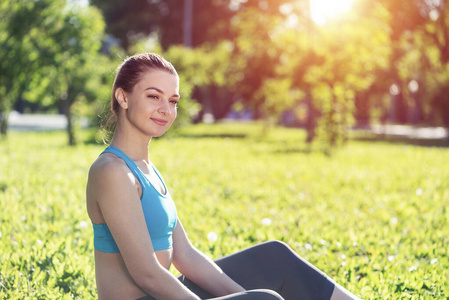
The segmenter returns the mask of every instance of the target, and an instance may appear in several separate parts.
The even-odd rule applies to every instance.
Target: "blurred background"
[[[101,120],[107,111],[116,68],[126,57],[143,51],[159,53],[173,63],[179,74],[181,99],[175,124],[150,152],[169,185],[180,215],[194,245],[214,259],[267,240],[280,239],[349,290],[366,299],[449,299],[449,3],[445,0],[0,0],[0,207],[4,208],[0,214],[0,299],[96,299],[92,230],[85,208],[85,188],[89,166],[103,150]]]
[[[145,51],[159,53],[172,62],[180,74],[182,99],[175,128],[190,123],[212,123],[222,120],[260,120],[265,129],[275,124],[306,129],[306,142],[310,143],[318,138],[331,147],[343,144],[348,138],[349,129],[359,129],[379,133],[397,130],[406,134],[420,134],[424,137],[446,138],[449,125],[449,6],[444,0],[160,0],[1,0],[0,8],[0,133],[6,135],[9,129],[31,128],[35,126],[64,127],[67,131],[69,145],[78,143],[76,132],[81,127],[98,127],[101,117],[107,109],[115,68],[129,55]]]

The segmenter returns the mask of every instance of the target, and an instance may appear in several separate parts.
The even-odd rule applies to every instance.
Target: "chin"
[[[150,129],[147,131],[147,135],[155,138],[163,136],[168,130],[171,127],[169,126],[165,128],[156,128]]]
[[[162,136],[167,132],[165,131],[161,133],[156,133],[152,134],[152,138],[153,137],[157,138]]]

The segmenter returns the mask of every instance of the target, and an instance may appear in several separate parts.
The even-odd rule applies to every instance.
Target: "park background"
[[[164,0],[90,0],[1,0],[0,5],[0,123],[0,297],[6,299],[90,299],[96,297],[94,274],[92,232],[85,210],[85,185],[88,168],[104,147],[100,121],[107,110],[115,67],[128,55],[144,51],[160,53],[174,64],[181,78],[181,99],[177,120],[167,135],[152,142],[151,158],[164,176],[176,201],[179,213],[194,245],[215,259],[268,239],[282,240],[345,287],[366,299],[428,299],[449,297],[449,214],[447,207],[449,196],[449,158],[447,132],[449,120],[449,7],[445,0],[355,0],[351,1],[287,0]],[[28,115],[50,119],[64,115],[64,130],[36,132],[13,126],[15,119]]]

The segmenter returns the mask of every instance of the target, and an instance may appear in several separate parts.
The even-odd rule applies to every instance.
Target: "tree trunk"
[[[315,138],[316,134],[315,130],[316,128],[316,111],[313,102],[311,98],[310,93],[307,93],[305,101],[306,101],[308,113],[307,112],[306,128],[307,134],[306,141],[309,145]]]
[[[447,4],[446,4],[443,0],[441,5],[443,8],[440,12],[440,14],[438,20],[441,28],[443,32],[442,31],[442,36],[441,40],[442,44],[440,48],[440,52],[442,57],[443,62],[447,63],[448,61],[449,63],[449,31],[447,27],[446,20],[446,13],[445,9]]]
[[[7,117],[8,113],[3,111],[1,111],[0,114],[0,134],[5,137],[7,135],[8,123],[8,119]]]
[[[219,87],[215,85],[210,85],[210,91],[211,99],[210,103],[215,120],[223,119],[229,112],[233,104],[233,99],[232,95],[224,89]]]
[[[357,93],[354,100],[355,106],[355,112],[354,116],[356,121],[356,126],[359,127],[364,127],[369,126],[370,122],[370,101],[369,96],[370,90],[366,92]]]
[[[68,135],[68,140],[69,146],[75,146],[76,144],[76,138],[75,138],[73,122],[71,111],[71,106],[72,104],[68,97],[67,99],[61,99],[62,103],[61,105],[63,113],[66,117],[67,121],[67,126],[66,131]],[[70,95],[69,93],[66,94]]]

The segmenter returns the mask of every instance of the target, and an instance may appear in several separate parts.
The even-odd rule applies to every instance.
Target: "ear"
[[[126,93],[122,88],[117,88],[115,92],[115,97],[117,100],[120,106],[124,109],[128,109],[128,102],[127,98]]]

